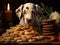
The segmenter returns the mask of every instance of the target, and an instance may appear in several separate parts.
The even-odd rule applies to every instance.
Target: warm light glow
[[[10,4],[8,2],[7,9],[8,10],[10,10]]]

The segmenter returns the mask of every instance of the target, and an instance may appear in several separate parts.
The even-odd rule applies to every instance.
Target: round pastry
[[[35,42],[37,40],[35,39],[29,39],[28,42]]]

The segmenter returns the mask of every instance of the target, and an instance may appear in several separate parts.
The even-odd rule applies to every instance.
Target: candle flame
[[[10,10],[10,4],[8,2],[7,9],[8,10]]]

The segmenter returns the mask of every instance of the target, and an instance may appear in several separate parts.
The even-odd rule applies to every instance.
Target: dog
[[[43,12],[43,8],[42,8],[38,5],[36,3],[36,5],[32,3],[25,3],[27,4],[23,4],[19,6],[16,10],[16,14],[19,18],[20,22],[19,24],[26,23],[30,23],[36,21],[36,18],[39,18],[41,15],[42,17]],[[38,20],[39,19],[37,19],[37,20]]]
[[[19,24],[21,24],[26,23],[34,26],[35,28],[38,27],[40,27],[40,17],[44,16],[43,15],[43,11],[44,12],[43,8],[42,8],[37,4],[30,3],[26,3],[21,5],[15,10],[17,11],[15,11],[17,16],[18,16],[20,21]],[[35,26],[36,26],[37,27],[35,27]]]

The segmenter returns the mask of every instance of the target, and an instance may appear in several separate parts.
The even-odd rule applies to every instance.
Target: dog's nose
[[[27,19],[28,22],[31,22],[31,19]]]

